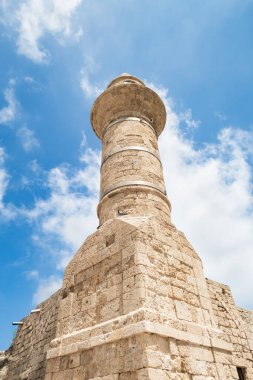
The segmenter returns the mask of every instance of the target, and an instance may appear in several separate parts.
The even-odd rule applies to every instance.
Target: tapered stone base
[[[231,368],[225,373],[225,362],[229,362],[232,347],[216,324],[208,291],[200,259],[182,234],[169,221],[159,225],[154,218],[132,218],[125,216],[107,222],[94,234],[89,237],[66,269],[63,287],[65,291],[59,310],[56,339],[52,341],[47,356],[47,380],[63,379],[92,380],[153,379],[209,379],[234,379]]]

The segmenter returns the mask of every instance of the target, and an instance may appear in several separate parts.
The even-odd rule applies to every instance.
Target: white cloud
[[[3,198],[6,191],[7,186],[8,182],[8,176],[6,171],[4,167],[4,150],[1,146],[0,149],[0,210],[2,210],[3,206]]]
[[[32,83],[32,85],[35,81],[34,78],[28,75],[29,76],[26,76],[23,78],[24,82],[28,83]]]
[[[13,0],[8,2],[2,2],[2,7],[3,13],[2,20],[5,24],[9,24],[16,29],[18,35],[17,40],[17,44],[18,52],[35,62],[42,63],[48,61],[49,53],[41,44],[41,39],[49,34],[56,38],[60,43],[64,43],[67,39],[78,40],[82,34],[82,29],[76,26],[77,11],[84,0],[26,0],[20,1]]]
[[[40,303],[49,297],[55,292],[61,288],[62,284],[62,280],[60,277],[56,276],[49,276],[51,277],[40,279],[39,282],[38,287],[33,297],[33,301],[34,305],[36,305]]]
[[[252,166],[248,163],[253,156],[253,133],[230,127],[221,130],[217,138],[217,143],[196,147],[193,141],[187,138],[180,128],[180,116],[174,112],[172,100],[168,96],[167,89],[156,89],[164,99],[167,111],[168,126],[160,137],[159,145],[163,163],[168,195],[172,205],[172,219],[178,228],[182,230],[193,245],[203,261],[206,275],[210,278],[231,285],[237,304],[252,307],[252,277],[253,257],[252,253],[253,239],[253,205],[252,182]]]
[[[9,181],[9,176],[7,171],[5,167],[5,154],[4,150],[1,146],[0,149],[0,221],[2,222],[6,222],[14,218],[16,214],[15,209],[12,205],[8,204],[5,204],[4,199],[5,193],[6,195],[7,188]]]
[[[185,123],[188,128],[192,128],[193,129],[199,127],[200,123],[200,121],[196,120],[194,120],[192,116],[192,112],[190,108],[179,114],[179,118],[181,122]]]
[[[102,89],[98,87],[91,82],[89,77],[89,73],[87,69],[85,68],[81,70],[80,81],[80,86],[86,98],[93,99],[100,95],[102,93]]]
[[[43,253],[51,256],[51,262],[54,262],[57,271],[62,272],[77,249],[82,243],[87,236],[95,231],[98,224],[96,213],[96,209],[98,202],[99,170],[100,162],[100,153],[88,148],[83,151],[80,160],[83,167],[78,170],[69,166],[63,166],[54,168],[50,170],[47,176],[47,183],[49,190],[49,196],[45,199],[38,199],[35,204],[34,208],[20,210],[20,214],[34,224],[35,228],[33,238],[34,243]],[[41,278],[36,269],[27,273],[27,279],[36,279],[38,282],[38,287],[33,297],[34,304],[40,303],[61,287],[62,282],[61,275],[50,276],[49,278]]]
[[[38,140],[34,135],[34,132],[30,129],[26,127],[21,127],[23,128],[18,129],[17,134],[20,139],[22,145],[25,151],[29,152],[37,148],[39,148],[40,144]]]
[[[84,66],[80,72],[80,86],[86,98],[93,99],[97,97],[102,93],[103,89],[106,86],[102,85],[101,87],[93,84],[90,79],[90,75],[98,71],[99,67],[97,63],[93,58],[92,56],[86,56],[85,58],[85,62]]]
[[[82,150],[86,147],[87,141],[86,135],[83,131],[82,133],[82,137],[80,145],[81,150]]]
[[[227,118],[226,115],[225,115],[220,112],[216,111],[215,110],[214,115],[219,121],[224,122],[228,119]]]
[[[60,270],[62,270],[83,241],[85,237],[94,231],[98,224],[96,213],[96,208],[98,201],[99,171],[100,161],[100,153],[87,149],[82,153],[81,160],[82,168],[78,170],[68,166],[57,167],[53,169],[48,173],[47,182],[50,194],[47,199],[38,199],[33,209],[27,210],[22,210],[22,214],[31,221],[36,223],[36,228],[34,234],[34,240],[35,244],[39,245],[52,255],[57,262],[56,266]]]
[[[36,270],[29,270],[31,271],[27,271],[24,273],[27,279],[30,280],[38,279],[39,277],[39,272]]]
[[[8,88],[4,91],[4,97],[7,104],[7,105],[0,109],[0,124],[8,124],[14,120],[16,116],[17,113],[18,103],[15,97],[14,88],[15,81],[11,80],[10,79]]]
[[[31,170],[32,170],[32,172],[36,173],[41,172],[41,169],[37,161],[35,160],[31,160],[33,161],[30,161],[28,165]]]
[[[92,99],[97,97],[102,91],[101,89],[96,86],[93,85],[90,80],[88,75],[83,71],[81,73],[81,78],[80,83],[81,89],[82,89],[85,96]]]

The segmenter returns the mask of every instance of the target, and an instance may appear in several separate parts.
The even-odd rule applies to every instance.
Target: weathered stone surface
[[[96,232],[88,237],[66,268],[61,291],[41,305],[42,311],[39,316],[28,316],[19,330],[9,358],[7,379],[86,380],[227,380],[238,379],[237,367],[244,368],[246,379],[253,379],[253,313],[236,307],[228,287],[205,279],[201,260],[182,232],[178,231],[170,219],[170,204],[166,196],[162,167],[159,156],[157,138],[165,125],[165,110],[160,98],[137,78],[125,74],[114,80],[94,104],[91,118],[94,130],[103,142],[101,174],[101,198],[98,208],[100,227]],[[5,356],[1,363],[7,363]]]
[[[6,376],[8,368],[10,353],[10,351],[0,351],[0,379],[4,379]]]
[[[57,317],[58,313],[59,301],[62,296],[60,291],[59,291],[38,306],[40,313],[31,314],[23,319],[23,325],[19,327],[15,338],[12,345],[9,350],[8,370],[5,376],[0,374],[0,379],[13,380],[28,379],[26,380],[44,379],[46,367],[46,355],[50,342],[55,338]]]

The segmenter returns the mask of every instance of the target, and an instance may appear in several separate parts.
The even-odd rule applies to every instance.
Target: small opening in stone
[[[225,289],[223,287],[222,289],[222,294],[225,295],[226,293]]]
[[[124,83],[136,83],[136,81],[129,79],[125,80],[124,79]]]
[[[237,372],[239,377],[237,378],[240,380],[246,380],[246,375],[245,368],[239,367],[237,367]]]
[[[62,295],[62,299],[66,298],[68,296],[68,292],[65,290],[63,290]]]
[[[106,237],[106,247],[107,247],[114,243],[115,241],[115,234],[113,234]]]
[[[69,287],[70,294],[71,293],[75,292],[74,291],[74,286],[73,285]]]
[[[123,216],[127,215],[127,212],[123,211],[125,210],[119,209],[118,208],[117,214],[118,212],[118,216]]]

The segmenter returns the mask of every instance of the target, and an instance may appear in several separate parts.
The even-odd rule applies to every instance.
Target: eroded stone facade
[[[228,287],[206,279],[200,258],[182,232],[178,231],[170,219],[170,204],[167,198],[157,143],[157,138],[164,128],[166,116],[164,105],[158,95],[147,87],[137,78],[125,74],[114,80],[96,101],[92,110],[91,120],[94,131],[102,141],[103,147],[101,170],[101,197],[98,207],[99,229],[88,237],[66,268],[61,291],[44,303],[52,309],[49,323],[45,312],[32,324],[33,315],[25,318],[13,345],[8,367],[7,379],[86,380],[212,380],[253,379],[253,313],[236,307]]]

